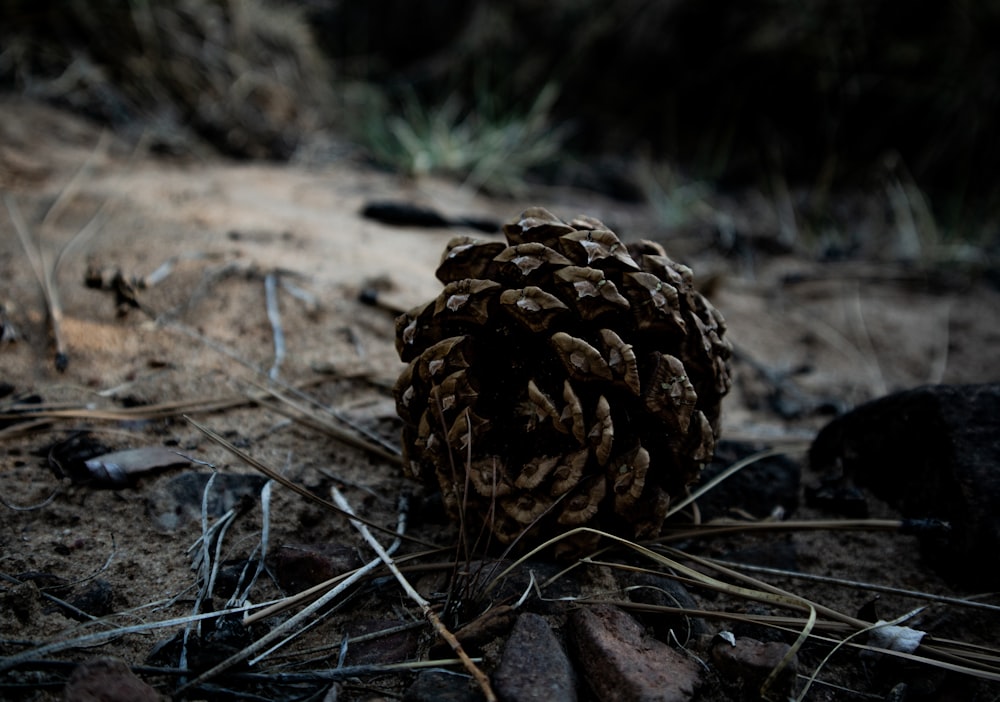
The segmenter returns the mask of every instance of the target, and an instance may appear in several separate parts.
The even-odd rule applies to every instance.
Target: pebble
[[[780,642],[763,642],[746,637],[736,638],[734,643],[718,637],[712,649],[712,658],[720,673],[725,677],[738,682],[743,689],[759,689],[771,673],[784,659],[790,649],[788,644]],[[795,679],[798,666],[797,657],[793,656],[791,660],[769,687],[767,694],[762,696],[769,699],[785,699],[790,696]]]
[[[632,617],[618,608],[608,605],[579,608],[570,615],[569,638],[570,646],[577,670],[596,699],[623,702],[686,702],[692,699],[696,688],[699,684],[701,670],[695,661],[658,640],[645,634],[641,625]]]
[[[164,702],[168,698],[157,693],[155,689],[135,676],[124,662],[116,658],[102,657],[83,662],[74,669],[64,689],[64,702]]]
[[[493,685],[498,696],[505,702],[575,702],[577,698],[572,666],[556,635],[545,618],[537,614],[525,613],[518,617],[511,634],[504,647],[500,664],[493,677]]]
[[[468,675],[456,674],[442,671],[429,670],[420,673],[415,680],[404,693],[402,698],[403,702],[481,702],[484,698],[482,691],[472,680]]]
[[[104,616],[113,612],[114,590],[112,585],[109,581],[97,578],[93,581],[83,590],[69,599],[69,603],[81,612],[96,617]],[[75,613],[69,613],[70,616],[82,621],[87,618]]]

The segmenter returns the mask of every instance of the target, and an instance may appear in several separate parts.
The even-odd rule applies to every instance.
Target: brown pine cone
[[[693,286],[692,270],[669,259],[660,245],[645,241],[627,247],[599,221],[584,216],[565,223],[542,208],[532,208],[504,228],[507,244],[457,237],[449,243],[436,274],[446,287],[436,299],[397,318],[396,348],[402,360],[409,363],[395,385],[396,408],[403,421],[404,470],[431,488],[441,488],[448,512],[475,535],[484,524],[505,545],[529,528],[540,539],[586,524],[628,537],[650,537],[659,531],[672,496],[681,495],[714,453],[721,399],[731,387],[728,360],[731,354],[722,316]]]

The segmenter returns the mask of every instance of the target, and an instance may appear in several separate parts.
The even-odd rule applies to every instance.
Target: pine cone
[[[672,496],[680,495],[713,455],[722,397],[731,386],[728,362],[731,352],[721,314],[693,287],[692,270],[671,260],[657,243],[645,241],[627,247],[603,223],[585,216],[565,223],[542,208],[532,208],[504,228],[507,244],[457,237],[449,243],[436,274],[446,287],[436,299],[397,318],[396,347],[407,366],[393,389],[398,413],[403,420],[404,470],[431,488],[440,488],[449,514],[474,530],[484,525],[505,545],[529,528],[542,539],[584,524],[638,539],[658,533]]]

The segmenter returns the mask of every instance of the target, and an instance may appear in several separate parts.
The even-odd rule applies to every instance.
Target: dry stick
[[[419,606],[424,616],[432,625],[439,636],[446,641],[462,662],[465,668],[477,682],[485,695],[487,702],[498,702],[488,678],[469,657],[453,634],[449,631],[431,607],[430,603],[417,592],[397,567],[389,554],[374,537],[356,515],[344,496],[337,488],[333,486],[331,493],[335,502],[341,510],[352,515],[351,523],[378,555],[381,560],[392,573],[411,600]]]
[[[299,603],[310,599],[324,592],[344,579],[353,575],[355,571],[352,570],[338,575],[325,581],[266,605],[252,614],[245,616],[243,622],[245,626],[249,626],[263,619],[267,619],[280,613]],[[427,555],[426,552],[406,555],[400,559],[414,559]],[[441,568],[446,568],[451,566],[445,563]]]
[[[5,195],[4,199],[12,221],[31,262],[44,294],[49,314],[56,351],[55,364],[58,371],[63,372],[68,364],[68,356],[62,333],[62,310],[56,280],[64,259],[73,249],[81,246],[104,225],[111,202],[111,197],[105,199],[84,227],[76,232],[57,254],[52,266],[46,267],[37,241],[33,238],[12,198]],[[77,194],[80,186],[92,169],[97,156],[106,153],[111,134],[103,130],[95,148],[66,185],[41,222],[40,229],[57,218]],[[148,135],[144,132],[131,155],[130,161],[145,150]]]
[[[46,265],[39,246],[23,218],[12,196],[5,194],[4,199],[8,214],[31,264],[42,290],[49,316],[51,329],[56,350],[55,361],[55,368],[61,372],[67,368],[68,358],[62,332],[62,309],[50,270]]]
[[[137,407],[101,409],[86,405],[65,406],[61,403],[57,405],[19,405],[6,412],[0,412],[0,419],[6,420],[22,418],[29,415],[34,418],[55,419],[93,419],[115,421],[125,421],[159,419],[198,412],[208,412],[251,404],[255,402],[255,397],[239,396],[213,398],[202,400],[181,400]]]
[[[276,399],[300,412],[303,418],[308,416],[317,424],[334,429],[339,429],[329,422],[321,421],[309,413],[307,405],[311,405],[323,413],[341,422],[362,436],[368,443],[356,443],[355,445],[371,452],[375,452],[385,459],[397,464],[401,464],[401,457],[402,453],[399,446],[388,441],[376,433],[353,421],[342,412],[324,404],[293,386],[275,381],[285,392],[295,396],[305,404],[300,403],[273,387],[249,381],[262,391],[273,395]],[[294,419],[293,415],[287,415]]]

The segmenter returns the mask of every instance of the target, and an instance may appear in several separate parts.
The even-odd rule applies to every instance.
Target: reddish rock
[[[572,667],[558,639],[546,620],[541,616],[530,612],[519,616],[510,637],[505,645],[499,667],[492,678],[497,695],[505,702],[575,702],[577,698]]]
[[[621,610],[607,604],[578,609],[570,618],[570,645],[578,672],[597,699],[625,702],[686,702],[691,699],[700,681],[700,669],[694,661],[660,641],[646,635],[637,621]]]
[[[167,699],[133,674],[127,665],[119,659],[106,657],[93,659],[83,662],[75,668],[64,690],[64,701],[69,702],[162,702]]]
[[[735,644],[720,638],[716,640],[712,650],[712,658],[722,675],[741,682],[743,688],[758,689],[772,672],[781,662],[790,649],[790,645],[779,642],[763,642],[745,637],[735,639]],[[774,683],[770,686],[769,693],[773,698],[781,698],[791,692],[791,686],[794,681],[797,668],[797,657],[793,656],[788,665],[783,669]]]
[[[311,545],[283,544],[268,560],[280,584],[287,591],[295,593],[312,587],[360,566],[360,561],[354,548],[337,544],[317,544]]]

